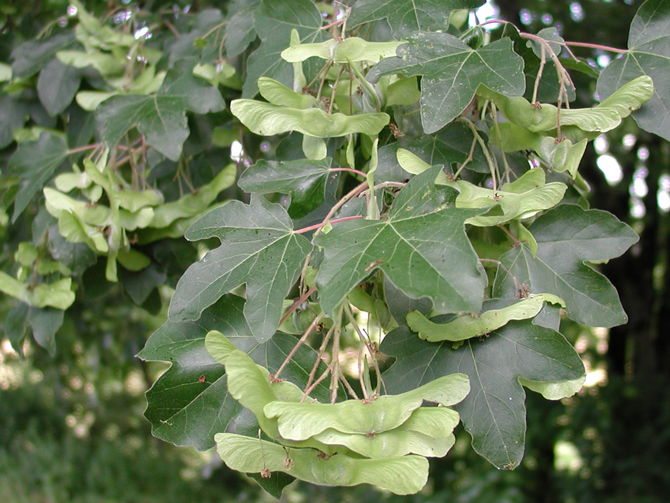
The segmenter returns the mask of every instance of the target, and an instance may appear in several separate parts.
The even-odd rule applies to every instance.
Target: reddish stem
[[[311,226],[294,231],[294,233],[299,234],[311,231],[317,229],[321,228],[329,222],[322,222],[323,223],[313,225]],[[333,224],[344,221],[364,218],[360,215],[356,215],[358,216],[353,216],[345,217],[337,219],[330,221],[331,224]]]

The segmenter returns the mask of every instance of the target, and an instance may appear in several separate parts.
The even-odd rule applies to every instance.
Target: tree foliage
[[[0,291],[16,300],[5,321],[5,334],[20,352],[27,335],[54,354],[64,314],[81,295],[119,283],[134,303],[158,313],[165,284],[175,288],[165,325],[153,334],[138,356],[146,361],[168,361],[173,364],[148,393],[147,416],[158,438],[204,450],[215,445],[228,467],[256,475],[263,488],[276,495],[295,478],[322,485],[373,484],[399,494],[416,493],[426,484],[429,457],[444,456],[453,444],[452,431],[460,418],[476,451],[500,469],[514,469],[523,458],[526,428],[525,387],[555,401],[579,391],[586,373],[578,353],[558,330],[561,317],[591,326],[614,327],[628,320],[615,289],[594,265],[620,256],[637,241],[637,234],[612,214],[587,206],[588,185],[578,169],[588,143],[632,114],[641,128],[668,140],[670,1],[646,0],[631,25],[628,49],[617,59],[601,72],[575,54],[553,28],[527,34],[508,24],[491,32],[467,19],[483,1],[359,1],[349,5],[298,0],[235,0],[226,13],[216,9],[149,12],[126,7],[97,18],[73,0],[68,19],[15,46],[7,63],[0,63],[0,144],[4,158],[0,216],[13,252],[9,273],[1,273]],[[576,71],[596,85],[600,101],[587,108],[574,108]],[[355,365],[346,365],[346,352],[356,353]]]

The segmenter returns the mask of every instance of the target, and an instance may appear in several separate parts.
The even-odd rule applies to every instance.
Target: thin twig
[[[325,314],[321,311],[315,318],[289,353],[282,364],[276,372],[273,377],[275,380],[278,379],[281,372],[286,366],[293,357],[299,348],[306,340],[312,331],[320,321]]]

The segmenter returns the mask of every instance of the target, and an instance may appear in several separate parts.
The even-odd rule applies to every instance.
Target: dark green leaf
[[[138,131],[146,136],[147,141],[150,145],[170,159],[177,161],[181,154],[183,144],[189,134],[183,99],[179,98],[157,95],[151,96],[128,95],[111,97],[98,107],[96,115],[97,122],[102,132],[102,138],[106,145],[112,147],[133,127],[137,127]]]
[[[189,134],[186,115],[187,109],[196,113],[204,113],[220,111],[225,105],[217,89],[191,74],[193,62],[185,60],[177,63],[169,72],[162,87],[156,95],[135,95],[115,96],[107,100],[97,108],[96,119],[102,133],[103,140],[111,149],[131,127],[137,127],[138,131],[145,135],[148,143],[171,160],[177,161],[181,154],[183,145]]]
[[[254,26],[254,15],[260,5],[260,0],[233,0],[228,10],[231,15],[226,28],[226,38],[225,45],[227,58],[232,58],[237,56],[243,52],[256,37],[256,32]]]
[[[384,279],[384,299],[391,315],[399,325],[406,325],[406,315],[413,311],[417,311],[425,315],[429,312],[432,307],[432,303],[429,298],[413,299],[407,296],[390,281],[386,276]]]
[[[201,451],[214,445],[214,434],[225,431],[231,421],[235,420],[243,408],[228,394],[223,365],[216,362],[207,352],[204,345],[205,337],[210,330],[218,330],[228,337],[239,349],[248,353],[257,363],[266,367],[271,372],[276,372],[297,341],[294,337],[279,333],[268,343],[260,344],[252,337],[243,313],[244,299],[233,296],[225,296],[204,311],[198,322],[167,322],[153,334],[138,357],[148,361],[170,361],[173,365],[156,382],[147,394],[148,405],[145,415],[152,424],[152,431],[155,436],[179,445],[192,445]],[[306,346],[302,346],[282,373],[282,377],[302,386],[306,384],[309,374],[316,359],[316,353]],[[329,393],[327,387],[323,386],[312,393],[317,399],[328,400]]]
[[[78,275],[84,272],[87,268],[96,263],[96,254],[88,246],[83,243],[72,243],[66,240],[60,233],[57,225],[53,225],[48,229],[49,244],[49,250],[54,259],[58,260],[71,270],[73,274]]]
[[[53,356],[56,351],[56,343],[55,336],[62,324],[64,319],[64,311],[62,310],[49,307],[39,308],[31,306],[28,312],[28,322],[32,328],[33,336],[36,342],[45,349]]]
[[[29,305],[23,302],[17,302],[9,311],[4,322],[4,333],[14,349],[23,358],[23,345],[27,332]]]
[[[272,496],[278,499],[281,498],[282,492],[285,487],[297,479],[283,472],[272,472],[269,478],[265,478],[258,473],[250,473],[246,475],[255,480],[264,490]]]
[[[138,272],[131,272],[124,268],[119,269],[119,278],[123,284],[125,291],[135,304],[140,305],[144,303],[155,288],[165,283],[167,277],[166,273],[158,268],[154,262],[152,264]]]
[[[567,316],[585,325],[610,327],[625,323],[627,319],[615,289],[607,279],[583,262],[608,260],[619,256],[638,240],[637,234],[613,215],[599,210],[585,210],[578,206],[565,204],[549,211],[536,220],[529,228],[538,244],[536,259],[525,246],[514,247],[499,258],[510,273],[500,270],[494,284],[494,296],[517,296],[520,285],[528,288],[531,293],[551,293],[565,300]]]
[[[282,162],[261,160],[246,170],[239,179],[238,184],[242,189],[248,192],[269,193],[282,193],[291,195],[291,204],[288,211],[290,216],[295,219],[300,219],[322,204],[325,199],[325,187],[332,161],[329,157],[318,161],[305,160]]]
[[[21,178],[21,187],[15,198],[12,221],[14,222],[26,207],[32,198],[51,178],[56,169],[68,158],[68,147],[62,137],[49,133],[42,133],[38,141],[21,143],[9,162],[9,168],[11,172]]]
[[[412,298],[429,297],[439,312],[479,312],[486,280],[485,274],[465,233],[464,220],[477,214],[482,210],[456,209],[453,204],[454,191],[433,184],[440,168],[432,168],[413,178],[397,196],[387,221],[352,220],[336,224],[329,233],[317,236],[314,243],[324,248],[324,259],[316,279],[323,310],[331,315],[352,289],[376,269],[381,269],[393,284]]]
[[[23,126],[28,118],[29,108],[27,104],[16,96],[3,93],[0,96],[0,149],[4,148],[14,141],[13,134],[14,130]]]
[[[481,6],[485,2],[481,0],[359,0],[355,3],[347,27],[352,28],[365,23],[386,18],[392,29],[394,36],[399,37],[415,31],[446,31],[449,26],[449,18],[452,10],[461,9],[473,9]]]
[[[218,45],[224,34],[225,27],[223,15],[219,9],[207,8],[199,12],[194,17],[192,22],[194,27],[190,32],[180,35],[173,44],[169,47],[169,65],[171,66],[181,59],[196,57],[218,49]],[[197,43],[203,41],[202,36],[209,34],[205,42],[206,47],[209,41],[209,47],[204,49]],[[219,29],[217,33],[216,29],[217,25]],[[208,58],[203,58],[206,62]]]
[[[423,127],[426,133],[434,133],[456,118],[471,102],[479,85],[482,84],[505,95],[522,95],[525,88],[525,81],[523,71],[523,59],[512,50],[512,42],[508,39],[500,40],[475,51],[457,38],[445,33],[418,33],[408,37],[408,44],[398,48],[398,57],[384,59],[369,72],[367,78],[374,82],[384,75],[399,73],[407,77],[422,75],[421,88],[421,114]]]
[[[281,59],[280,53],[289,46],[290,36],[292,29],[297,30],[302,43],[322,42],[328,38],[325,30],[320,30],[323,23],[321,13],[311,0],[262,0],[260,7],[256,10],[255,21],[255,29],[262,41],[261,45],[248,59],[247,75],[243,90],[243,98],[252,98],[258,92],[257,81],[261,76],[270,77],[292,88],[293,78],[293,65]]]
[[[173,321],[196,320],[205,308],[215,302],[224,294],[245,283],[247,300],[244,311],[252,332],[261,343],[267,340],[276,332],[282,312],[284,299],[297,279],[305,259],[313,247],[305,237],[293,233],[292,223],[287,213],[280,205],[270,203],[261,196],[252,195],[251,202],[248,206],[238,201],[233,201],[207,214],[190,227],[186,234],[187,239],[196,240],[217,237],[221,240],[221,247],[211,251],[200,261],[189,268],[179,282],[170,306],[169,315]]]
[[[12,69],[14,77],[27,78],[33,75],[39,71],[54,57],[57,52],[66,48],[75,42],[74,32],[67,32],[54,35],[44,42],[32,40],[25,42],[14,49],[11,56],[13,60]]]
[[[56,116],[65,110],[70,104],[79,88],[81,80],[81,70],[61,63],[58,59],[52,59],[41,71],[37,83],[37,91],[41,102],[47,111],[51,116]]]
[[[198,114],[202,114],[218,112],[225,108],[225,103],[218,89],[208,83],[203,79],[197,77],[193,75],[194,60],[179,60],[167,74],[158,94],[183,99],[184,104],[187,109]]]
[[[472,436],[474,449],[497,467],[503,469],[516,468],[523,457],[526,425],[525,414],[525,393],[519,379],[552,383],[578,380],[584,376],[584,366],[577,353],[561,334],[550,329],[534,325],[528,320],[511,322],[482,340],[469,340],[454,351],[451,342],[431,343],[421,340],[404,325],[387,335],[379,349],[384,353],[396,357],[397,361],[384,375],[384,381],[390,392],[399,393],[431,381],[438,377],[456,372],[468,374],[472,391],[462,402],[454,407],[459,413],[466,429]]]
[[[398,169],[402,169],[398,163],[396,155],[398,148],[403,148],[410,151],[431,166],[438,165],[443,165],[453,172],[468,158],[475,142],[472,159],[468,164],[467,168],[478,172],[489,173],[490,169],[480,145],[476,143],[472,132],[465,124],[457,122],[449,124],[435,135],[424,135],[408,141],[401,141],[382,147],[379,153],[380,157],[378,171],[390,170],[394,172]],[[383,166],[383,163],[392,163],[392,166]],[[403,169],[404,177],[409,176]],[[376,179],[380,176],[379,172],[375,174]]]
[[[670,3],[666,0],[648,0],[641,6],[631,24],[628,42],[629,51],[606,67],[601,74],[597,84],[597,91],[603,101],[623,85],[641,75],[649,75],[654,81],[654,96],[633,115],[641,128],[670,140],[670,88],[668,84],[670,72]]]

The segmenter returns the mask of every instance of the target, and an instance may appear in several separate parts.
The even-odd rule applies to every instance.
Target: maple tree
[[[13,274],[0,273],[0,291],[17,300],[5,323],[6,334],[19,351],[28,334],[53,353],[64,313],[93,282],[121,283],[133,302],[155,312],[161,309],[160,288],[175,286],[165,325],[151,336],[139,358],[173,363],[149,391],[146,415],[159,439],[204,450],[215,445],[226,465],[251,474],[274,496],[295,478],[322,485],[373,484],[399,494],[416,493],[426,484],[429,457],[443,457],[454,443],[452,430],[460,420],[472,438],[473,448],[498,468],[514,469],[523,458],[526,424],[524,387],[556,401],[580,390],[586,373],[578,353],[559,331],[561,315],[590,326],[612,327],[627,322],[615,288],[592,264],[619,257],[638,240],[635,231],[607,212],[589,208],[579,164],[588,142],[620,125],[631,113],[642,129],[670,140],[667,115],[670,98],[664,78],[670,70],[670,1],[647,0],[632,21],[628,49],[601,72],[575,54],[554,28],[530,35],[507,23],[493,32],[468,17],[483,1],[359,1],[350,6],[301,0],[238,0],[225,14],[215,8],[174,17],[130,11],[104,23],[73,0],[72,26],[16,46],[9,64],[0,64],[2,118],[0,147],[12,150],[3,184],[2,211],[7,225],[32,224],[32,238],[17,244]],[[575,93],[570,71],[595,78],[600,102],[591,108],[569,108]],[[341,357],[348,348],[358,355],[352,371]]]

